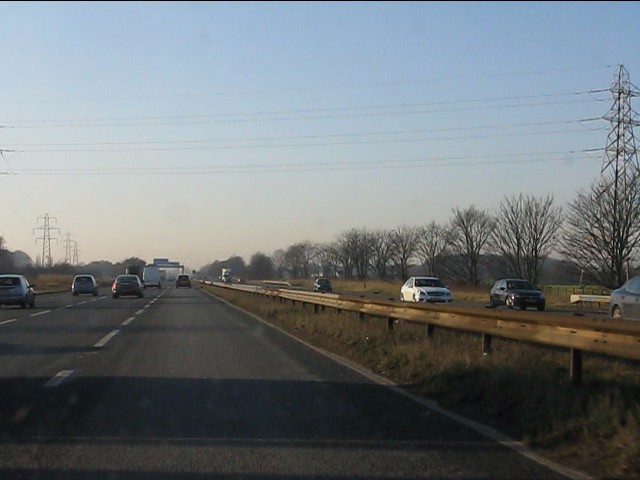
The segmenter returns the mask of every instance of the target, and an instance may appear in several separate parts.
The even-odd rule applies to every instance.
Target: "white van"
[[[152,286],[156,286],[157,288],[161,288],[161,272],[159,268],[155,266],[146,266],[143,271],[143,278],[144,288]]]

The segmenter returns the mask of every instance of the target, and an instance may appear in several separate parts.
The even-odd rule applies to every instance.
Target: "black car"
[[[191,288],[191,281],[189,275],[183,274],[179,274],[176,280],[176,288],[185,287]]]
[[[322,278],[318,278],[314,281],[313,290],[314,292],[331,293],[332,291],[332,286],[330,282],[327,278],[324,278],[320,277]]]
[[[140,298],[144,297],[144,287],[140,279],[137,275],[119,275],[114,281],[112,285],[112,297],[117,298],[121,296],[136,296]]]
[[[545,307],[545,298],[543,292],[524,279],[501,279],[496,282],[490,292],[489,306],[494,308],[500,305],[505,305],[510,309],[516,308],[525,309],[528,307],[534,307],[541,312]]]

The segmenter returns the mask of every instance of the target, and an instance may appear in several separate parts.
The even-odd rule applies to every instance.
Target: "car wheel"
[[[117,299],[118,297],[118,295],[117,294],[113,294],[112,297],[113,299]]]
[[[401,292],[400,297],[400,301],[403,302],[405,301],[404,298],[403,294]]]
[[[78,296],[78,293],[74,292],[73,295],[74,296]]]
[[[619,306],[617,305],[615,305],[612,310],[611,317],[615,319],[619,319],[622,318],[622,312]]]
[[[27,301],[26,296],[20,304],[20,308],[25,309],[27,306]]]
[[[538,305],[537,308],[538,311],[543,311],[545,309],[545,305]]]
[[[494,300],[492,296],[490,296],[489,301],[489,307],[492,308],[496,308],[497,306],[497,305]]]
[[[514,307],[513,299],[511,297],[507,297],[505,301],[506,306],[510,309],[513,309]]]
[[[521,311],[522,310],[526,310],[526,304],[524,302],[523,300],[523,302],[520,306]]]
[[[33,298],[29,305],[31,309],[32,308],[35,308],[35,298]]]

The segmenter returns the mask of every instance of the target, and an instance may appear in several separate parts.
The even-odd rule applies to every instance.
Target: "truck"
[[[232,269],[226,268],[222,268],[222,272],[221,277],[222,282],[227,283],[232,283],[231,270]]]
[[[142,279],[145,289],[148,287],[154,286],[160,289],[162,276],[161,271],[158,266],[150,265],[145,265],[143,272],[143,277]]]
[[[139,277],[140,281],[143,281],[143,276],[142,267],[139,265],[127,265],[125,271],[126,274],[135,275]]]

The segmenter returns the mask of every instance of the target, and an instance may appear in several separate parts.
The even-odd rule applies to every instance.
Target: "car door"
[[[626,288],[626,292],[623,297],[622,301],[623,305],[623,314],[625,319],[640,320],[640,276],[630,280]]]
[[[413,277],[408,279],[402,287],[401,290],[401,298],[405,300],[412,300],[413,298]]]
[[[494,288],[494,298],[496,301],[496,303],[504,304],[506,300],[506,294],[507,296],[506,287],[506,280],[502,280],[497,282]]]

